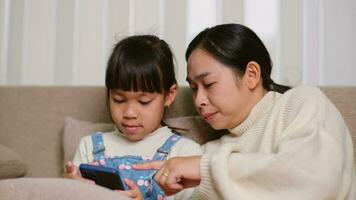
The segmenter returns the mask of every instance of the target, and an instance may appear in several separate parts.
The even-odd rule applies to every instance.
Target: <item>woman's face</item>
[[[189,57],[187,63],[187,80],[193,92],[193,97],[196,108],[198,112],[204,119],[208,123],[215,129],[226,129],[233,128],[241,123],[248,115],[255,103],[253,92],[249,87],[249,80],[246,73],[239,78],[232,69],[221,63],[204,50],[198,48],[193,51]]]

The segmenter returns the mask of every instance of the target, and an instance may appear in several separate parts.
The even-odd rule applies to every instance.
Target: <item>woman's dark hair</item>
[[[177,83],[175,76],[173,56],[168,44],[164,41],[153,35],[138,35],[125,38],[116,44],[110,57],[107,64],[105,85],[106,83],[107,92],[112,89],[118,89],[126,91],[140,91],[154,93],[162,93],[164,94],[170,90],[171,86]]]
[[[220,62],[234,69],[240,74],[244,74],[248,63],[251,61],[257,62],[261,68],[261,74],[263,87],[268,91],[275,91],[281,93],[287,91],[290,87],[274,83],[271,78],[272,62],[269,53],[261,40],[252,30],[245,26],[238,24],[224,24],[209,28],[208,28],[199,33],[190,43],[185,55],[187,61],[194,49],[201,48],[207,52]]]

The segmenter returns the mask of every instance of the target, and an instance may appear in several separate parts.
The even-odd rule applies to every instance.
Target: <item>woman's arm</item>
[[[240,141],[225,143],[219,146],[212,152],[206,153],[202,156],[201,165],[201,183],[199,187],[199,192],[202,199],[208,198],[223,199],[305,199],[309,200],[316,199],[353,199],[348,193],[355,189],[355,178],[352,149],[352,144],[349,133],[341,116],[332,104],[318,91],[318,90],[310,89],[289,97],[294,103],[290,106],[286,103],[288,109],[280,111],[281,115],[274,115],[277,111],[268,116],[266,125],[260,127],[268,127],[263,129],[261,138],[257,139],[255,151],[241,151]],[[246,138],[252,135],[242,135]]]
[[[198,186],[200,182],[200,156],[191,156],[187,157],[177,157],[171,158],[166,161],[155,161],[133,166],[133,168],[138,169],[159,169],[155,176],[155,179],[168,196],[173,195],[184,189]]]

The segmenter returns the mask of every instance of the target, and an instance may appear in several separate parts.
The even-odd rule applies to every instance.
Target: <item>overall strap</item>
[[[168,138],[165,142],[156,152],[153,158],[153,160],[165,160],[167,156],[171,149],[180,138],[181,140],[181,136],[176,134],[174,134]]]
[[[99,161],[103,159],[105,159],[105,147],[104,145],[102,132],[97,132],[91,135],[91,136],[93,147],[93,152],[94,161]]]

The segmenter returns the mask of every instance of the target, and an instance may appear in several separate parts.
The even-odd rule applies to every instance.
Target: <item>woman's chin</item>
[[[222,130],[227,128],[221,124],[214,122],[216,123],[212,122],[207,122],[213,129],[218,130]]]

